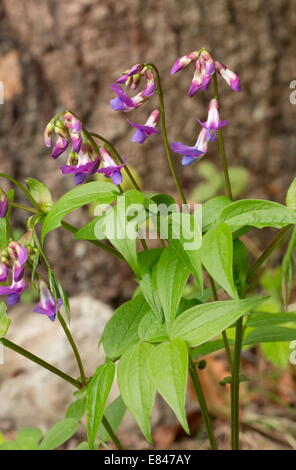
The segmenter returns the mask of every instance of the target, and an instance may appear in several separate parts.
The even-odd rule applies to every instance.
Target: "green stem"
[[[191,357],[189,355],[189,370],[190,374],[193,384],[200,406],[201,413],[203,418],[207,433],[210,444],[212,450],[218,450],[216,439],[213,430],[212,422],[210,417],[205,399],[199,379],[196,369],[195,365]]]
[[[12,202],[11,201],[10,205],[15,208],[23,210],[27,212],[34,213],[32,214],[37,214],[38,212],[38,210],[37,209],[26,206],[23,205],[18,203]]]
[[[122,444],[114,432],[109,422],[105,416],[103,416],[102,419],[102,423],[104,426],[110,437],[114,443],[118,450],[123,450]]]
[[[5,338],[1,338],[0,341],[4,346],[12,350],[35,363],[46,369],[52,373],[58,376],[78,389],[83,388],[83,384],[78,381],[49,363],[45,361],[21,347],[17,345],[9,340]],[[113,431],[111,426],[109,422],[105,416],[102,417],[102,422],[111,438],[116,446],[118,450],[122,450],[123,448],[118,438]]]
[[[240,366],[241,354],[243,335],[243,317],[236,322],[236,330],[233,365],[232,370],[231,395],[231,438],[232,450],[239,450],[239,400],[240,378]]]
[[[286,226],[280,230],[276,236],[270,244],[264,251],[257,260],[251,267],[248,274],[248,281],[253,276],[258,269],[265,261],[279,244],[285,237],[286,235],[292,227],[294,225],[288,225]]]
[[[226,331],[224,331],[226,330],[222,331],[222,337],[228,361],[230,368],[232,368],[232,356],[228,339]],[[217,301],[219,300],[215,284],[213,279],[208,273],[208,275],[210,282],[214,300]]]
[[[35,200],[31,195],[30,192],[26,189],[27,188],[13,178],[5,174],[1,173],[0,172],[0,177],[2,177],[6,179],[11,182],[17,187],[25,194],[32,204],[39,212],[40,208],[38,204]]]
[[[223,169],[226,187],[227,194],[228,196],[231,200],[233,199],[230,181],[229,175],[226,155],[224,141],[223,132],[220,128],[217,132],[219,148],[220,152],[221,161]],[[219,92],[218,85],[217,74],[216,71],[213,75],[214,90],[215,94],[215,98],[219,103]]]
[[[184,194],[182,186],[180,182],[177,174],[172,156],[171,150],[169,145],[166,125],[166,121],[165,108],[162,88],[160,76],[159,72],[156,66],[152,64],[146,64],[147,67],[151,68],[154,72],[156,77],[157,83],[157,91],[159,99],[160,111],[160,116],[164,145],[167,158],[172,175],[179,193],[181,200],[183,204],[187,204],[186,198]]]
[[[54,366],[45,361],[21,347],[12,342],[5,338],[1,338],[0,341],[3,345],[12,350],[32,361],[56,375],[60,377],[78,389],[82,388],[82,384],[78,381],[67,374],[58,369]]]
[[[87,381],[83,365],[80,354],[77,347],[73,337],[63,317],[59,312],[57,316],[60,323],[65,333],[70,344],[76,359],[77,363],[80,373],[80,377],[83,385],[85,386],[87,383]]]
[[[120,164],[124,164],[124,161],[119,153],[112,143],[102,136],[96,133],[90,133],[89,135],[98,139],[102,141],[115,157],[118,161]],[[139,186],[135,180],[127,165],[124,165],[124,169],[131,181],[134,187],[139,191],[141,191],[140,187]]]

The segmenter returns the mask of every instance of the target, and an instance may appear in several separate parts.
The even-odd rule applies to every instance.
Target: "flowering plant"
[[[217,441],[199,377],[200,372],[206,365],[203,356],[224,349],[232,374],[224,380],[231,386],[231,423],[232,449],[239,449],[239,398],[240,382],[247,379],[241,374],[241,348],[272,341],[290,341],[295,339],[295,329],[279,326],[283,323],[296,321],[293,313],[260,318],[258,310],[267,297],[252,294],[257,287],[255,274],[296,223],[295,181],[289,188],[286,205],[266,200],[233,200],[227,164],[223,133],[228,121],[222,120],[218,83],[219,77],[223,78],[233,91],[241,92],[239,76],[214,59],[207,50],[201,49],[180,57],[172,66],[171,75],[194,63],[194,76],[188,92],[190,98],[213,87],[206,120],[198,120],[200,130],[195,144],[169,143],[162,86],[158,69],[152,64],[137,64],[124,72],[111,87],[116,96],[110,102],[113,111],[132,112],[158,96],[158,106],[150,112],[144,125],[128,120],[129,125],[135,129],[132,141],[141,144],[161,133],[169,166],[179,194],[178,201],[169,195],[147,193],[141,189],[129,168],[128,162],[106,138],[89,130],[72,111],[63,111],[52,118],[45,129],[44,142],[54,160],[67,156],[60,168],[64,175],[73,174],[76,186],[54,203],[48,187],[33,178],[26,179],[26,186],[7,175],[0,175],[25,194],[31,205],[24,206],[15,201],[13,189],[0,192],[0,294],[5,301],[0,304],[0,340],[3,345],[35,362],[73,385],[78,390],[64,420],[55,425],[43,439],[39,436],[34,445],[41,449],[55,448],[71,436],[86,415],[87,442],[82,443],[78,448],[97,449],[100,444],[111,440],[119,450],[122,446],[116,434],[126,408],[130,411],[148,441],[152,441],[150,419],[157,391],[174,412],[185,431],[190,433],[185,406],[187,383],[190,375],[200,406],[211,449],[217,449]],[[102,339],[106,359],[90,377],[86,376],[79,352],[69,328],[71,314],[68,298],[46,255],[46,239],[49,232],[58,228],[71,232],[74,238],[87,241],[128,263],[139,285],[132,298],[117,309],[105,327]],[[74,378],[8,340],[10,321],[5,302],[9,307],[19,302],[29,281],[37,288],[41,299],[33,311],[61,324],[73,350],[79,370],[79,378]],[[182,166],[197,164],[217,140],[225,181],[226,195],[209,199],[203,206],[188,204],[176,170],[180,154]],[[248,249],[241,238],[253,228],[262,229],[266,227],[278,229],[278,234],[257,260],[251,263]],[[283,308],[287,309],[291,292],[291,255],[296,242],[294,229],[282,269]],[[93,203],[98,204],[97,216],[78,229],[64,220],[66,215],[81,207]],[[11,225],[11,213],[15,208],[29,213],[26,233],[16,241]],[[113,403],[106,405],[116,373],[120,396]],[[153,237],[158,239],[158,248],[150,248],[147,240],[147,225],[152,221]],[[124,172],[134,188],[124,192],[121,185]],[[195,283],[196,295],[186,296],[186,286]],[[86,181],[98,173],[103,174],[104,180]],[[144,81],[144,88],[133,96],[129,95]]]

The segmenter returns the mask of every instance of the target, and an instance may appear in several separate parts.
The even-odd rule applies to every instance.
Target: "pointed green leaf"
[[[219,218],[219,222],[226,222],[233,232],[245,226],[250,226],[258,228],[271,227],[278,228],[282,228],[287,225],[296,223],[296,213],[285,206],[278,203],[266,200],[247,200],[240,200],[232,203],[225,207],[220,214]]]
[[[47,433],[41,442],[40,446],[40,450],[51,450],[55,449],[71,438],[76,432],[78,426],[78,422],[74,419],[70,418],[67,418],[55,424]]]
[[[90,448],[93,449],[94,447],[96,437],[104,412],[106,404],[114,378],[115,370],[114,362],[108,361],[97,369],[91,380],[87,386],[87,427],[88,443]]]
[[[118,371],[118,382],[120,391],[122,398],[131,414],[134,416],[147,440],[151,442],[151,438],[150,419],[155,396],[155,388],[152,384],[148,370],[148,359],[150,354],[154,349],[153,345],[146,343],[133,346],[124,353],[119,362]]]
[[[271,342],[283,342],[296,340],[296,329],[292,328],[283,327],[275,325],[271,325],[269,326],[257,328],[250,332],[244,339],[243,344],[253,344]]]
[[[224,208],[232,202],[227,196],[216,196],[203,204],[202,209],[202,215],[203,213],[202,222],[202,232],[206,232],[215,225],[215,223],[219,215]]]
[[[172,337],[182,337],[190,347],[197,346],[216,336],[231,325],[242,316],[259,305],[267,297],[255,298],[251,298],[239,301],[239,302],[231,300],[227,301],[219,301],[198,305],[184,312],[175,319],[172,329]]]
[[[31,195],[41,208],[44,212],[48,212],[51,208],[53,206],[53,202],[51,194],[47,186],[43,183],[33,178],[27,178],[25,179],[26,185]]]
[[[223,223],[207,232],[204,236],[201,251],[201,256],[203,265],[216,282],[221,285],[230,296],[235,299],[238,299],[238,295],[234,284],[233,275],[233,243],[231,231],[227,224]]]
[[[111,183],[91,182],[76,187],[65,194],[54,204],[44,220],[42,231],[42,242],[48,233],[61,225],[61,222],[64,216],[70,212],[92,202],[98,202],[107,204],[113,201],[119,193],[119,191],[117,187]]]
[[[141,293],[129,301],[121,305],[114,313],[112,317],[108,322],[104,330],[103,337],[103,344],[106,355],[112,359],[118,359],[126,349],[130,346],[137,343],[139,340],[138,331],[138,327],[141,320],[149,310],[151,309]]]
[[[157,264],[157,283],[160,301],[162,306],[167,325],[170,325],[175,317],[184,288],[189,275],[189,270],[182,260],[175,255],[175,250],[170,245],[163,250],[163,252]]]
[[[186,417],[185,406],[188,372],[188,351],[185,343],[181,338],[177,338],[169,342],[163,343],[156,347],[149,356],[148,361],[151,380],[160,394],[172,409],[176,415],[184,430],[189,433],[188,423]]]

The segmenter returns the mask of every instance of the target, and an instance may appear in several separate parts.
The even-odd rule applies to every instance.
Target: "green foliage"
[[[204,236],[201,251],[202,262],[208,272],[225,290],[231,297],[238,300],[238,296],[233,278],[233,247],[232,234],[227,224],[223,223],[214,228],[209,230]]]
[[[187,383],[188,373],[188,351],[185,343],[181,338],[176,338],[168,342],[165,342],[155,347],[149,356],[148,361],[148,365],[150,373],[150,379],[160,394],[163,398],[173,410],[185,431],[189,434],[189,429],[186,417],[185,408],[185,403]]]
[[[76,209],[92,202],[99,202],[103,204],[109,204],[114,200],[119,193],[118,188],[111,183],[90,182],[76,187],[65,194],[54,204],[43,222],[42,233],[42,242],[47,234],[61,225],[62,220],[65,215]]]
[[[33,198],[44,212],[49,212],[53,205],[53,202],[51,194],[47,186],[39,181],[33,178],[27,178],[25,181],[29,192]]]
[[[142,294],[140,294],[129,301],[123,304],[116,310],[104,329],[103,337],[102,339],[105,352],[108,357],[112,359],[116,359],[120,357],[125,350],[130,346],[137,343],[139,341],[138,328],[140,322],[150,309],[150,308]]]
[[[9,328],[10,324],[10,320],[6,313],[7,309],[5,304],[2,302],[0,302],[0,339],[4,337],[6,334]]]
[[[150,418],[154,401],[155,393],[155,388],[149,374],[148,365],[149,357],[154,348],[151,344],[143,343],[131,347],[123,354],[119,362],[118,371],[118,382],[121,395],[124,402],[130,413],[134,416],[147,440],[151,442]]]
[[[115,433],[120,425],[124,417],[126,411],[126,407],[123,401],[121,396],[119,396],[111,402],[106,408],[104,414],[112,428]],[[101,423],[98,433],[98,438],[101,442],[105,442],[111,439],[103,424]]]
[[[55,449],[71,438],[75,433],[78,427],[78,423],[75,419],[71,418],[66,418],[54,425],[46,434],[40,444],[39,449],[42,450],[51,450]]]
[[[102,419],[107,401],[114,378],[115,370],[114,362],[108,361],[106,363],[98,367],[94,375],[87,386],[86,406],[87,412],[87,428],[88,444],[90,449],[94,449],[95,441]]]

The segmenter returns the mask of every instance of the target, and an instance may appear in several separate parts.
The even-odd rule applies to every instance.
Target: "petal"
[[[122,176],[120,171],[116,170],[115,170],[112,175],[111,177],[112,181],[115,185],[119,185],[122,181]]]
[[[197,157],[189,156],[183,156],[182,160],[182,164],[183,166],[187,166],[191,164],[198,159]]]

